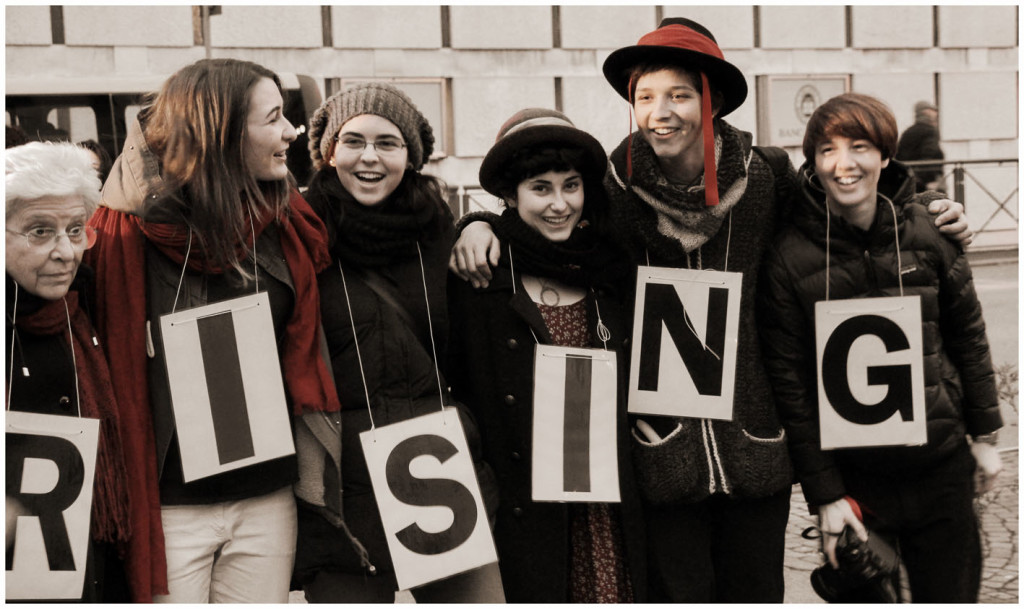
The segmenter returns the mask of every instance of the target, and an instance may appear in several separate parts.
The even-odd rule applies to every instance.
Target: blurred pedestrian
[[[940,146],[940,138],[938,128],[938,109],[932,102],[920,101],[914,105],[915,122],[903,132],[899,139],[895,158],[901,161],[944,160],[944,154]],[[942,165],[921,165],[912,167],[916,193],[928,190],[946,192],[942,172]]]
[[[131,531],[127,477],[116,401],[102,342],[96,342],[88,302],[93,283],[93,271],[82,263],[84,252],[95,244],[97,233],[86,224],[100,202],[100,183],[86,152],[71,144],[31,142],[5,151],[6,179],[6,352],[11,358],[5,371],[8,410],[98,419],[100,423],[99,449],[96,463],[85,582],[81,597],[82,602],[129,602],[130,596],[119,551],[123,550]],[[20,510],[17,501],[7,496],[8,518]],[[8,522],[8,545],[14,539]]]
[[[782,233],[766,258],[760,316],[768,367],[803,493],[809,504],[817,508],[828,562],[838,568],[836,544],[845,527],[851,527],[864,542],[870,534],[898,540],[899,555],[906,567],[913,602],[977,603],[981,569],[981,545],[973,497],[990,489],[1003,466],[994,445],[1002,421],[989,347],[969,264],[963,251],[940,235],[924,205],[941,194],[914,194],[913,181],[906,168],[892,158],[896,148],[897,123],[886,105],[869,96],[847,92],[818,107],[809,121],[803,144],[806,161],[800,171],[801,189],[791,226]],[[815,348],[815,306],[818,301],[906,295],[920,297],[922,325],[927,441],[925,445],[822,450],[819,423],[818,361]],[[863,515],[856,515],[847,496],[860,506]]]
[[[159,317],[172,312],[262,292],[268,293],[272,324],[288,406],[295,417],[339,410],[333,383],[319,350],[316,273],[329,263],[324,226],[296,190],[286,165],[286,151],[297,134],[283,114],[282,86],[276,74],[254,63],[230,59],[201,60],[176,72],[130,126],[123,149],[103,189],[103,204],[91,222],[104,237],[90,255],[97,267],[98,329],[106,344],[124,427],[133,510],[133,535],[128,557],[136,602],[287,602],[296,535],[295,500],[291,486],[298,480],[297,457],[293,454],[185,483]]]

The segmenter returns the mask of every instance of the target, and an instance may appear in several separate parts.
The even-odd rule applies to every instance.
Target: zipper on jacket
[[[878,283],[876,271],[871,256],[869,249],[864,249],[863,254],[867,277],[870,283],[871,291],[877,293],[878,289]]]

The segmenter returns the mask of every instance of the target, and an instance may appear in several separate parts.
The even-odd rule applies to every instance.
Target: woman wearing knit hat
[[[323,324],[342,412],[340,456],[342,499],[327,497],[325,501],[300,501],[295,577],[310,602],[393,602],[397,582],[359,437],[364,430],[439,411],[440,388],[446,386],[437,363],[443,364],[448,334],[445,266],[454,235],[452,217],[438,180],[420,172],[433,150],[434,137],[430,125],[408,97],[390,84],[359,84],[327,99],[311,119],[310,146],[315,172],[306,196],[327,226],[332,264],[319,278]],[[417,602],[501,602],[503,598],[497,566],[493,564],[412,590]],[[484,498],[495,492],[489,468],[476,458]],[[461,417],[473,454],[480,455],[478,436],[469,416]],[[337,469],[320,479],[338,479]]]
[[[642,416],[634,433],[638,484],[644,497],[648,532],[650,601],[707,602],[783,601],[783,549],[793,473],[761,355],[754,312],[754,297],[760,261],[795,190],[795,172],[784,155],[751,147],[751,136],[721,120],[745,100],[748,89],[743,74],[725,59],[710,31],[689,19],[670,18],[631,46],[613,51],[603,65],[607,81],[632,105],[641,137],[629,134],[612,154],[606,186],[611,200],[611,217],[635,264],[743,273],[732,421]],[[456,247],[451,262],[478,285],[488,280],[487,262],[495,260],[499,250],[476,230],[472,245]],[[678,461],[693,475],[674,478]]]
[[[488,287],[476,289],[454,277],[449,283],[449,314],[460,322],[454,325],[448,359],[453,394],[472,408],[481,429],[485,458],[498,475],[500,499],[494,533],[508,602],[628,602],[645,599],[643,529],[630,460],[624,399],[618,399],[617,429],[621,503],[564,503],[532,500],[531,479],[538,464],[533,463],[532,434],[534,413],[546,404],[534,401],[534,344],[617,350],[621,389],[625,387],[625,342],[629,336],[622,303],[628,298],[630,268],[624,253],[607,240],[607,202],[602,181],[607,165],[604,150],[592,136],[576,128],[561,112],[532,108],[515,113],[501,128],[496,142],[484,158],[479,175],[482,187],[505,202],[506,208],[493,225],[505,252]]]

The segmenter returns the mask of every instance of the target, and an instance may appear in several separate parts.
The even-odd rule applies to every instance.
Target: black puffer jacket
[[[845,495],[842,472],[850,468],[910,477],[965,445],[965,430],[972,435],[988,433],[1002,427],[988,341],[970,270],[964,253],[940,234],[924,204],[941,196],[934,192],[914,196],[914,181],[903,166],[893,160],[881,173],[878,192],[892,200],[894,207],[880,196],[874,224],[865,232],[832,215],[829,233],[830,265],[829,296],[832,300],[900,295],[898,269],[901,273],[905,296],[920,295],[921,302],[928,443],[923,446],[821,451],[819,434],[814,321],[815,302],[825,300],[826,264],[826,211],[823,193],[811,166],[801,168],[801,194],[792,223],[775,242],[763,268],[759,316],[767,362],[779,410],[790,439],[790,450],[806,500],[813,505],[827,504]],[[901,255],[898,267],[896,251],[897,236]]]

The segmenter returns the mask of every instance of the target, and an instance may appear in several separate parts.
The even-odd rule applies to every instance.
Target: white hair
[[[90,217],[99,205],[101,184],[97,170],[93,167],[90,152],[76,145],[65,142],[32,142],[5,150],[6,184],[6,218],[10,218],[23,204],[47,196],[61,197],[82,196],[87,213]]]

